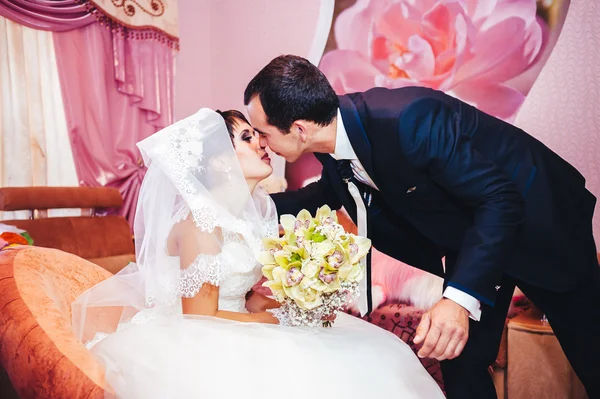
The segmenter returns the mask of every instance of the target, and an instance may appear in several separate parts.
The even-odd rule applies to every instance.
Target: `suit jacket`
[[[364,168],[377,186],[368,215],[371,242],[378,250],[413,266],[445,277],[447,285],[455,287],[492,306],[504,273],[538,286],[559,292],[571,289],[596,257],[592,231],[592,217],[596,199],[585,187],[585,180],[579,172],[540,142],[521,130],[441,92],[421,87],[407,87],[393,90],[381,88],[340,96],[340,110],[351,144]],[[356,222],[356,207],[341,177],[337,163],[329,154],[315,154],[323,166],[322,179],[300,190],[273,195],[279,214],[296,213],[303,208],[313,212],[325,203],[337,210],[343,205]],[[440,261],[446,255],[445,274]]]

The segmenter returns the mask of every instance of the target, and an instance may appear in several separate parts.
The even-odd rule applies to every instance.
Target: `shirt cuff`
[[[476,321],[480,321],[481,315],[481,306],[480,301],[468,294],[453,287],[448,286],[444,292],[443,297],[451,300],[458,304],[467,310],[470,314],[470,318]]]

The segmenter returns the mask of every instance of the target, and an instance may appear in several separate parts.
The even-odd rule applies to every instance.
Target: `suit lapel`
[[[425,179],[423,175],[415,170],[398,151],[390,151],[390,143],[396,143],[393,137],[385,138],[390,126],[374,124],[373,129],[378,130],[377,136],[380,140],[379,147],[369,140],[355,103],[348,95],[339,96],[340,104],[340,110],[349,140],[358,158],[369,176],[382,193],[384,199],[392,209],[396,209],[402,214],[406,209],[405,202],[407,198],[413,196]],[[374,151],[380,157],[376,166],[372,155]]]
[[[360,118],[357,108],[350,98],[346,96],[340,96],[340,110],[345,128],[349,139],[353,149],[366,172],[376,185],[378,185],[374,178],[371,145]]]

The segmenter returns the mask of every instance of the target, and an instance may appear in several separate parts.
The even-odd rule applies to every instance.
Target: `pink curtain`
[[[1,15],[18,23],[35,29],[51,31],[65,31],[78,28],[96,22],[96,17],[89,10],[87,5],[78,0],[0,0],[0,15]]]
[[[129,37],[127,29],[108,20],[104,21],[113,29],[108,29],[97,21],[103,17],[95,8],[80,0],[0,0],[0,15],[31,28],[53,31],[61,88],[74,159],[80,184],[90,186],[112,186],[119,189],[124,199],[124,205],[119,211],[132,225],[139,190],[145,169],[135,143],[172,123],[174,50],[167,44],[168,40],[147,40],[142,32],[139,41]]]
[[[156,41],[124,39],[99,24],[95,23],[82,28],[65,32],[55,32],[54,37],[61,87],[72,148],[80,184],[87,186],[112,186],[119,189],[125,202],[119,213],[126,217],[132,225],[139,190],[145,170],[135,144],[160,129],[172,123],[172,99],[174,63],[174,50]]]

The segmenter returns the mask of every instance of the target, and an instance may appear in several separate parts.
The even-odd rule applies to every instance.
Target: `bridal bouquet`
[[[277,301],[281,303],[281,307],[274,312],[282,324],[294,326],[331,326],[331,321],[322,321],[335,315],[358,296],[358,282],[364,278],[365,272],[359,261],[368,254],[371,244],[370,240],[346,232],[338,222],[336,213],[327,206],[318,209],[314,219],[308,211],[303,210],[295,217],[291,215],[282,215],[280,220],[284,230],[284,236],[280,238],[268,238],[263,240],[264,249],[259,256],[259,262],[263,265],[262,271],[267,280],[262,286],[270,288]]]

